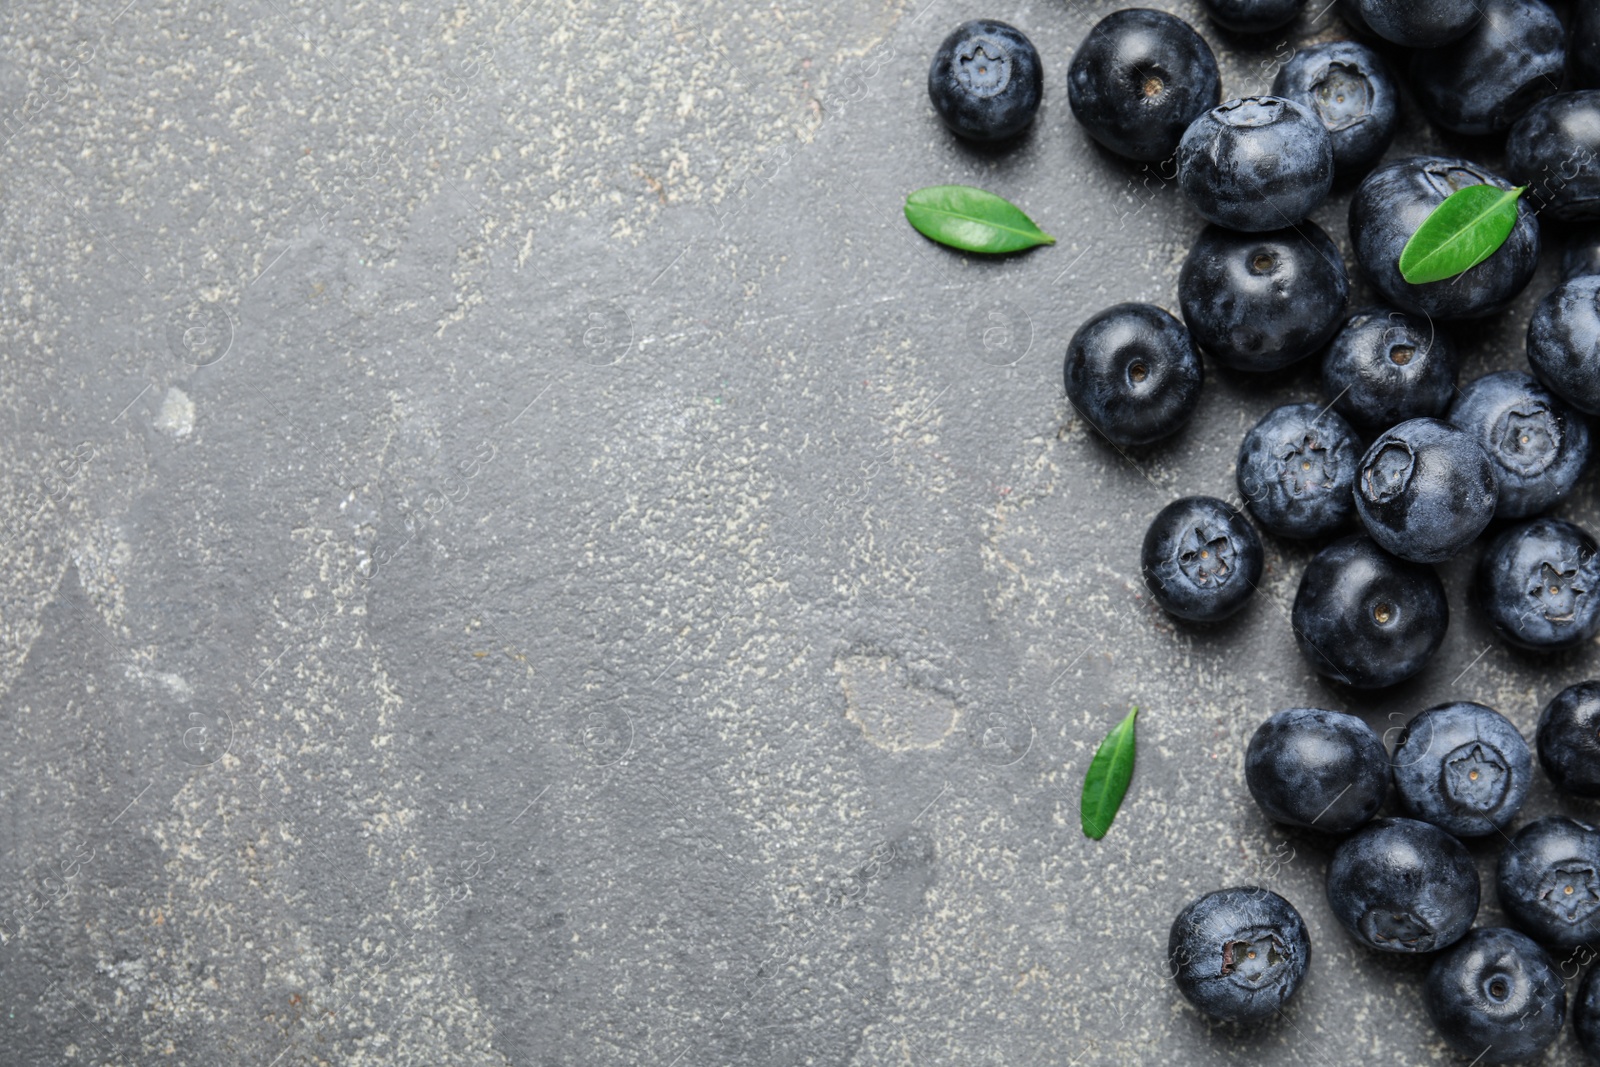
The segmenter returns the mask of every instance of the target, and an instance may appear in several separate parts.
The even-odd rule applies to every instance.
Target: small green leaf
[[[904,211],[910,224],[926,237],[945,245],[969,252],[995,254],[1013,252],[1055,242],[1054,238],[1040,230],[1025,213],[1005,199],[980,189],[961,185],[923,187],[907,196]]]
[[[1135,757],[1135,723],[1139,709],[1135,706],[1101,743],[1090,764],[1084,780],[1080,809],[1081,825],[1085,835],[1096,840],[1102,839],[1108,831],[1123,800],[1131,780]]]
[[[1458,190],[1439,204],[1408,241],[1400,256],[1399,269],[1406,282],[1417,285],[1446,280],[1466,272],[1489,258],[1502,246],[1516,225],[1518,216],[1517,201],[1527,187],[1505,190],[1493,185],[1479,184]]]

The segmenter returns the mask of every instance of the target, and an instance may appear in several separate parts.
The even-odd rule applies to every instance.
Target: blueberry
[[[1572,795],[1591,798],[1600,797],[1600,681],[1585,681],[1570,686],[1560,692],[1544,709],[1537,726],[1536,745],[1540,763],[1557,789]]]
[[[1263,33],[1283,27],[1296,20],[1306,0],[1201,0],[1201,5],[1213,21],[1228,30],[1249,34]]]
[[[1406,421],[1390,429],[1374,441],[1361,461],[1355,489],[1356,508],[1370,536],[1387,551],[1403,559],[1423,563],[1442,562],[1467,547],[1493,519],[1498,499],[1498,484],[1493,463],[1472,435],[1438,419],[1420,418]]]
[[[1462,135],[1485,135],[1506,130],[1535,103],[1559,90],[1566,59],[1563,28],[1554,11],[1541,0],[1478,0],[1484,17],[1463,37],[1445,46],[1414,52],[1411,63],[1411,83],[1424,110],[1437,126]]]
[[[1281,369],[1319,350],[1337,330],[1349,291],[1348,277],[1337,246],[1315,223],[1303,222],[1298,227],[1266,233],[1241,233],[1215,226],[1205,227],[1191,248],[1179,274],[1179,297],[1184,318],[1197,344],[1226,367],[1258,372]]]
[[[1177,151],[1179,185],[1197,211],[1209,221],[1236,230],[1255,232],[1275,230],[1299,223],[1327,197],[1333,182],[1333,142],[1318,116],[1300,103],[1275,97],[1261,96],[1229,101],[1198,116],[1184,134]]]
[[[1557,1039],[1566,1015],[1565,987],[1550,955],[1526,936],[1509,928],[1487,927],[1473,930],[1449,951],[1433,960],[1423,987],[1425,1007],[1441,1035],[1456,1052],[1478,1064],[1515,1063],[1538,1056]]]
[[[1537,307],[1530,322],[1527,342],[1528,358],[1534,372],[1547,387],[1580,410],[1591,415],[1600,415],[1600,274],[1573,278],[1556,287]]]
[[[1288,538],[1318,538],[1340,532],[1354,517],[1353,487],[1359,454],[1355,433],[1339,415],[1316,403],[1283,405],[1264,416],[1243,439],[1237,459],[1237,485],[1254,518],[1271,533]]]
[[[1585,975],[1577,991],[1573,1006],[1573,1021],[1579,1045],[1591,1062],[1600,1063],[1600,976],[1600,964],[1595,964]]]
[[[1314,111],[1332,137],[1336,182],[1342,184],[1358,180],[1371,170],[1392,142],[1398,123],[1399,91],[1387,64],[1377,52],[1356,42],[1335,41],[1310,45],[1294,54],[1278,71],[1273,84],[1273,95],[1293,100]]]
[[[1181,993],[1199,1010],[1224,1021],[1249,1022],[1272,1016],[1295,994],[1310,963],[1310,939],[1301,916],[1285,898],[1260,887],[1246,886],[1218,890],[1194,900],[1179,913],[1172,924],[1168,945],[1168,961]]]
[[[1338,845],[1327,872],[1327,896],[1334,915],[1356,940],[1379,951],[1399,953],[1432,952],[1450,945],[1467,933],[1479,905],[1479,876],[1470,854],[1459,840],[1431,824],[1402,817],[1375,820]]]
[[[1590,456],[1590,434],[1587,420],[1526,373],[1504,370],[1476,379],[1463,389],[1449,411],[1448,422],[1472,435],[1494,463],[1499,490],[1496,518],[1521,518],[1543,512],[1566,497],[1572,491]]]
[[[1564,816],[1546,816],[1523,826],[1510,840],[1500,857],[1497,872],[1498,899],[1504,911],[1516,926],[1544,944],[1571,949],[1600,936],[1600,832]]]
[[[1383,164],[1363,181],[1350,204],[1349,223],[1357,264],[1386,302],[1409,312],[1444,319],[1484,317],[1504,310],[1529,282],[1537,266],[1540,246],[1538,221],[1524,199],[1519,205],[1519,219],[1505,243],[1487,260],[1465,274],[1446,280],[1418,285],[1406,283],[1397,264],[1405,244],[1439,204],[1455,192],[1470,185],[1489,184],[1505,189],[1514,188],[1504,179],[1466,160],[1437,157],[1414,157]]]
[[[1535,519],[1507,529],[1495,538],[1480,561],[1477,578],[1478,599],[1500,637],[1516,646],[1535,651],[1551,651],[1571,648],[1589,641],[1600,629],[1600,560],[1594,538],[1582,528],[1565,521],[1546,517]]]
[[[1584,275],[1600,274],[1600,225],[1584,225],[1569,228],[1566,242],[1563,247],[1562,268],[1562,280],[1569,280]]]
[[[999,141],[1018,134],[1032,122],[1043,95],[1043,68],[1038,52],[1026,35],[1004,22],[980,19],[962,23],[942,42],[930,65],[927,90],[936,112],[949,129],[960,136],[979,142]]]
[[[1355,830],[1375,817],[1388,791],[1388,756],[1378,735],[1361,719],[1341,712],[1316,709],[1290,709],[1277,712],[1258,727],[1247,747],[1244,775],[1251,795],[1267,817],[1283,823],[1339,834]]]
[[[1440,827],[1458,837],[1481,836],[1496,832],[1510,823],[1524,802],[1532,779],[1532,754],[1515,726],[1493,709],[1477,703],[1459,702],[1435,706],[1415,716],[1400,734],[1391,760],[1393,779],[1400,804],[1407,814]]]
[[[1196,408],[1203,383],[1203,365],[1186,328],[1172,314],[1148,304],[1123,303],[1101,312],[1082,324],[1069,343],[1064,368],[1066,394],[1079,413],[1113,444],[1124,447],[1148,444],[1176,433],[1189,419]]]
[[[1449,610],[1443,585],[1431,567],[1406,562],[1387,554],[1365,535],[1356,535],[1334,542],[1315,556],[1305,568],[1292,610],[1292,625],[1299,647],[1318,674],[1358,688],[1373,689],[1392,685],[1418,674],[1439,647],[1448,628]]]
[[[1571,15],[1571,37],[1569,45],[1570,66],[1574,82],[1579,88],[1591,89],[1600,88],[1600,5],[1586,2],[1574,3]]]
[[[1263,565],[1262,543],[1248,521],[1225,502],[1215,498],[1198,496],[1176,499],[1157,514],[1144,536],[1141,558],[1143,577],[1156,602],[1170,614],[1190,621],[1215,622],[1236,613],[1250,597],[1260,579]]]
[[[1397,44],[1410,48],[1430,48],[1440,46],[1465,35],[1479,20],[1478,0],[1356,0],[1354,6],[1371,31]]]
[[[1209,46],[1185,21],[1164,12],[1134,8],[1114,12],[1097,23],[1080,45],[1071,62],[1068,77],[1069,104],[1080,125],[1101,145],[1117,154],[1142,162],[1161,162],[1171,157],[1190,122],[1221,101],[1221,84],[1218,64]]]
[[[1322,387],[1333,408],[1362,431],[1371,435],[1413,418],[1443,415],[1454,396],[1460,361],[1450,336],[1428,319],[1381,307],[1371,307],[1351,315],[1327,349],[1322,364]]]
[[[1600,89],[1554,95],[1534,105],[1512,126],[1506,145],[1508,174],[1520,183],[1530,187],[1525,195],[1543,215],[1562,221],[1592,221],[1600,218]]]

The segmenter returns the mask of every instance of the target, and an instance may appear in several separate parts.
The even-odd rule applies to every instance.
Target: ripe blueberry
[[[1249,1022],[1272,1016],[1294,995],[1309,966],[1311,945],[1305,925],[1296,909],[1285,898],[1257,886],[1220,889],[1193,901],[1176,916],[1169,935],[1168,960],[1181,993],[1206,1015],[1226,1021]]]
[[[1371,31],[1397,44],[1411,48],[1432,48],[1445,44],[1466,34],[1479,20],[1480,15],[1477,0],[1355,0],[1354,6]]]
[[[1600,219],[1600,89],[1554,95],[1536,104],[1513,125],[1506,144],[1508,174],[1520,184],[1530,186],[1526,195],[1545,216],[1562,221],[1589,221]]]
[[[1236,32],[1250,34],[1263,33],[1286,26],[1295,20],[1306,0],[1201,0],[1202,5],[1211,19],[1224,28]]]
[[[1478,909],[1480,891],[1477,869],[1462,842],[1432,824],[1404,818],[1390,818],[1374,821],[1342,842],[1335,851],[1327,873],[1327,896],[1334,915],[1356,940],[1375,950],[1398,953],[1434,952],[1459,940],[1469,929]]]
[[[1414,562],[1431,563],[1449,559],[1468,546],[1489,523],[1497,507],[1498,485],[1493,463],[1471,435],[1438,419],[1411,419],[1392,428],[1375,440],[1361,461],[1355,490],[1356,508],[1370,536],[1389,553]]]
[[[1561,691],[1544,709],[1537,726],[1536,745],[1540,763],[1556,788],[1572,795],[1591,798],[1600,797],[1600,681],[1578,682]]]
[[[1473,930],[1453,948],[1434,959],[1424,984],[1424,1005],[1442,1037],[1456,1052],[1478,1064],[1514,1063],[1537,1057],[1557,1039],[1566,1015],[1565,987],[1550,955],[1525,935],[1504,927],[1489,927]]]
[[[1480,561],[1477,578],[1478,599],[1498,634],[1513,645],[1536,651],[1553,651],[1582,645],[1600,632],[1600,563],[1594,538],[1585,530],[1569,522],[1545,516],[1506,529],[1493,540]]]
[[[1530,322],[1527,344],[1529,362],[1534,372],[1547,387],[1580,410],[1591,415],[1600,415],[1600,274],[1575,277],[1557,287],[1538,305]]]
[[[1554,11],[1541,0],[1478,0],[1484,17],[1463,37],[1444,46],[1415,52],[1411,62],[1411,83],[1424,110],[1439,127],[1463,135],[1485,135],[1506,130],[1537,101],[1558,91],[1566,60],[1563,28]]]
[[[1316,403],[1284,405],[1268,413],[1245,436],[1237,457],[1237,485],[1254,518],[1271,533],[1288,538],[1319,538],[1340,532],[1354,517],[1353,487],[1359,455],[1355,433],[1339,415]]]
[[[1203,365],[1186,328],[1172,314],[1150,304],[1121,303],[1086,320],[1070,341],[1064,365],[1065,389],[1070,402],[1093,427],[1114,444],[1122,447],[1148,444],[1176,433],[1189,419],[1197,406],[1203,382]]]
[[[1377,163],[1391,142],[1397,129],[1399,90],[1385,60],[1373,50],[1353,41],[1335,41],[1310,45],[1294,54],[1278,71],[1273,84],[1273,95],[1296,101],[1315,112],[1332,139],[1336,182],[1342,184],[1358,181]]]
[[[1237,231],[1258,232],[1278,229],[1299,223],[1327,197],[1333,182],[1333,148],[1331,138],[1319,118],[1300,103],[1275,97],[1261,96],[1229,101],[1198,116],[1184,134],[1177,151],[1179,185],[1197,211],[1210,221]]]
[[[1156,602],[1169,613],[1189,621],[1214,622],[1236,613],[1250,597],[1260,579],[1264,558],[1260,540],[1248,521],[1228,504],[1214,497],[1184,497],[1167,505],[1154,518],[1144,537],[1141,560],[1144,579]]]
[[[1367,536],[1357,535],[1338,540],[1317,554],[1306,567],[1292,609],[1292,626],[1301,651],[1319,674],[1360,689],[1382,688],[1410,678],[1421,670],[1441,644],[1448,626],[1449,610],[1443,585],[1431,567],[1406,562],[1384,552]]]
[[[1043,97],[1043,68],[1038,52],[1024,33],[1005,23],[992,20],[973,20],[960,24],[943,42],[933,57],[928,76],[928,90],[933,106],[946,126],[958,135],[979,142],[999,141],[1017,134],[1031,123]]]
[[[1186,22],[1164,12],[1135,8],[1112,12],[1089,32],[1073,57],[1068,74],[1068,102],[1079,123],[1099,143],[1112,152],[1141,162],[1161,162],[1171,157],[1190,122],[1222,99],[1219,68],[1210,47]]]
[[[1523,518],[1546,510],[1569,495],[1590,457],[1590,433],[1587,421],[1528,374],[1515,371],[1503,371],[1480,377],[1463,388],[1446,417],[1451,424],[1473,436],[1494,464],[1499,490],[1496,518]]]
[[[1453,342],[1447,333],[1426,318],[1375,306],[1351,315],[1329,346],[1322,362],[1322,387],[1333,408],[1362,431],[1373,435],[1409,419],[1444,415],[1454,395],[1460,362]]]
[[[1495,314],[1504,309],[1530,281],[1537,266],[1540,247],[1538,220],[1525,201],[1519,202],[1519,219],[1505,243],[1489,258],[1464,275],[1416,286],[1404,281],[1397,264],[1407,242],[1438,205],[1455,192],[1470,185],[1489,184],[1508,190],[1511,183],[1469,161],[1439,157],[1413,157],[1382,164],[1363,181],[1351,202],[1349,220],[1352,242],[1360,269],[1388,304],[1435,319],[1474,318]]]
[[[1434,824],[1458,837],[1484,836],[1509,825],[1525,800],[1532,777],[1532,757],[1528,746],[1514,725],[1493,709],[1477,703],[1460,702],[1435,706],[1415,716],[1401,733],[1391,760],[1393,778],[1400,804],[1409,816]]]
[[[1523,826],[1511,839],[1499,858],[1497,873],[1498,899],[1504,911],[1516,926],[1543,943],[1568,949],[1600,937],[1600,832],[1564,816],[1546,816]]]
[[[1302,222],[1298,227],[1266,233],[1241,233],[1215,226],[1205,227],[1191,248],[1179,274],[1179,296],[1184,318],[1197,344],[1227,367],[1258,372],[1281,369],[1319,350],[1338,328],[1350,287],[1341,255],[1331,239],[1312,222]]]
[[[1573,1006],[1573,1022],[1580,1047],[1591,1062],[1600,1063],[1600,963],[1589,968],[1577,991]]]
[[[1387,754],[1377,734],[1359,717],[1335,711],[1302,708],[1279,711],[1257,727],[1247,748],[1244,773],[1250,793],[1266,816],[1279,822],[1338,834],[1353,831],[1373,819],[1386,797],[1389,775]]]
[[[1571,38],[1569,46],[1570,67],[1575,84],[1580,88],[1591,89],[1600,88],[1600,5],[1581,2],[1573,5],[1571,16]]]

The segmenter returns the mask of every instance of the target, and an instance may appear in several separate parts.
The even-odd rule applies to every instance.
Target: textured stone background
[[[1595,649],[1541,663],[1496,645],[1464,599],[1471,559],[1445,568],[1457,614],[1442,655],[1420,680],[1377,698],[1338,691],[1306,674],[1285,621],[1306,549],[1271,543],[1262,595],[1240,619],[1210,631],[1175,626],[1144,602],[1134,556],[1148,516],[1182,492],[1229,493],[1238,438],[1270,405],[1316,395],[1310,371],[1263,383],[1214,374],[1195,424],[1172,444],[1126,457],[1090,438],[1060,395],[1059,356],[1078,321],[1115,300],[1175,301],[1176,269],[1199,222],[1169,184],[1094,150],[1065,108],[1066,59],[1110,1],[693,3],[16,0],[0,20],[0,194],[4,567],[0,574],[0,1040],[13,1064],[799,1065],[1436,1062],[1444,1053],[1421,1012],[1417,967],[1356,952],[1323,902],[1324,843],[1266,825],[1241,784],[1242,746],[1261,717],[1296,703],[1355,709],[1383,730],[1447,697],[1493,702],[1527,730],[1554,691],[1597,670]],[[1253,1032],[1206,1025],[1161,978],[1170,917],[1198,892],[1247,881],[1282,891],[1306,914],[1316,945],[1311,977],[1288,1013]],[[1046,57],[1046,107],[1024,145],[1001,156],[963,148],[938,128],[923,91],[927,59],[945,31],[977,14],[1024,26]],[[938,181],[979,183],[1022,202],[1061,243],[1019,258],[977,263],[923,242],[898,215],[905,192]],[[1076,789],[1095,743],[1133,702],[1144,708],[1136,785],[1111,835],[1093,844],[1077,830]],[[1343,33],[1333,14],[1310,12],[1293,33],[1249,43],[1205,29],[1224,57],[1227,95],[1264,90],[1295,42]],[[1465,337],[1469,374],[1520,363],[1529,302]],[[1563,513],[1600,522],[1592,480]],[[1341,196],[1316,216],[1346,247]],[[1406,147],[1443,148],[1409,110]],[[1528,815],[1558,808],[1541,780]],[[1200,23],[1192,0],[1158,3]]]

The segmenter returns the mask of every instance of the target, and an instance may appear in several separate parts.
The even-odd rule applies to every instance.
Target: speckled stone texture
[[[496,2],[467,5],[293,0],[15,0],[0,19],[0,398],[5,568],[0,568],[0,1037],[8,1064],[32,1065],[745,1065],[1432,1063],[1445,1052],[1421,1010],[1421,970],[1357,950],[1322,898],[1325,843],[1266,825],[1243,786],[1243,749],[1256,724],[1281,706],[1351,709],[1383,732],[1444,699],[1491,703],[1529,734],[1545,700],[1600,670],[1594,648],[1541,662],[1508,651],[1464,604],[1470,557],[1445,567],[1457,619],[1434,665],[1395,693],[1358,697],[1316,681],[1297,654],[1286,612],[1310,548],[1269,540],[1261,592],[1238,618],[1210,631],[1176,625],[1148,605],[1138,574],[1138,541],[1151,515],[1181,494],[1230,495],[1239,439],[1273,405],[1318,398],[1312,369],[1268,382],[1215,374],[1187,431],[1164,445],[1123,455],[1091,436],[1061,395],[1061,354],[1079,322],[1119,300],[1176,305],[1176,273],[1200,223],[1160,164],[1141,170],[1094,148],[1065,107],[1068,57],[1111,0],[974,9],[962,3]],[[1206,1025],[1163,974],[1171,918],[1201,892],[1251,882],[1283,894],[1303,913],[1315,947],[1310,974],[1285,1016],[1252,1031]],[[960,145],[941,128],[925,96],[928,57],[950,28],[973,16],[1005,18],[1034,39],[1045,62],[1046,102],[1029,135],[1005,154]],[[1020,257],[981,263],[930,245],[899,216],[907,191],[943,181],[983,185],[1022,204],[1060,243]],[[1078,831],[1077,790],[1095,743],[1137,702],[1139,762],[1127,804],[1102,843]],[[1158,0],[1216,43],[1227,97],[1265,91],[1295,42],[1343,34],[1333,12],[1253,43],[1216,31],[1191,0]],[[1553,280],[1549,263],[1513,311],[1464,334],[1464,381],[1517,359],[1532,302]],[[1398,149],[1450,152],[1408,109]],[[1343,195],[1313,215],[1349,258]],[[1592,477],[1559,513],[1599,527]],[[1570,810],[1539,780],[1522,818]]]

